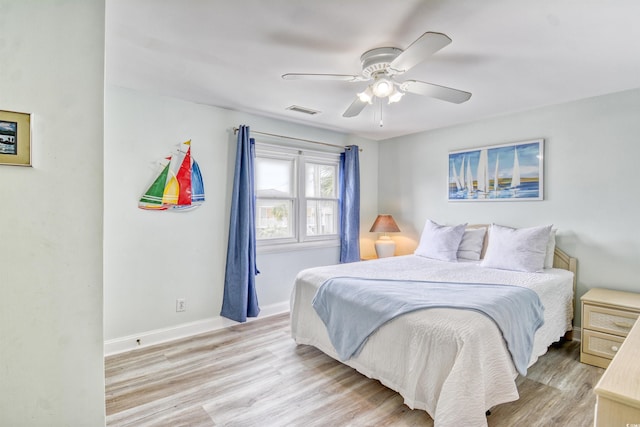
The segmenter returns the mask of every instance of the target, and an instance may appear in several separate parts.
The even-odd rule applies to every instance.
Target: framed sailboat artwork
[[[157,173],[152,182],[139,200],[138,205],[139,209],[167,211],[165,210],[182,211],[190,210],[202,205],[205,199],[203,181],[199,166],[191,154],[191,140],[181,143],[175,151],[160,161]]]
[[[449,152],[448,201],[520,201],[543,200],[544,139],[533,140]]]

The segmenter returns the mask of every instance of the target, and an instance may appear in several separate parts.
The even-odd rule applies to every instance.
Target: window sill
[[[291,252],[303,250],[307,250],[325,248],[333,248],[331,247],[339,248],[340,244],[339,240],[323,240],[321,241],[312,241],[297,243],[266,244],[257,246],[257,254],[265,254],[276,253]]]

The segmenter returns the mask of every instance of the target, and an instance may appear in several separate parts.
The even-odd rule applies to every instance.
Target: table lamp
[[[390,257],[394,255],[395,247],[395,243],[386,233],[391,232],[401,232],[391,214],[381,214],[383,215],[378,215],[369,232],[385,233],[378,238],[375,243],[375,249],[378,258]]]

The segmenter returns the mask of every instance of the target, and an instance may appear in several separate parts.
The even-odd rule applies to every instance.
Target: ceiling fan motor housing
[[[369,79],[380,73],[387,73],[390,63],[399,55],[404,51],[402,49],[390,47],[383,47],[370,50],[361,55],[362,73],[363,77]]]

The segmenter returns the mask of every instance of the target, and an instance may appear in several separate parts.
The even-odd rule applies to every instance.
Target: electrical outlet
[[[180,298],[176,300],[176,312],[182,312],[186,311],[186,301],[184,298]]]

